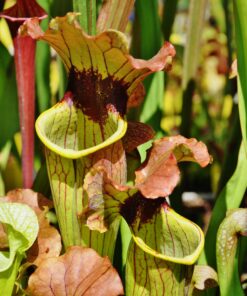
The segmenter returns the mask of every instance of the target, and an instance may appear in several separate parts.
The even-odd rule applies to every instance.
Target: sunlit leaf
[[[93,249],[77,247],[70,247],[64,255],[57,258],[52,258],[44,260],[29,279],[28,286],[28,292],[34,296],[41,296],[45,295],[50,296],[72,295],[70,296],[83,295],[87,296],[92,295],[104,295],[115,296],[123,294],[123,289],[121,281],[117,273],[112,266],[108,258],[101,258]]]
[[[194,268],[191,285],[198,290],[205,290],[209,288],[216,287],[218,284],[218,278],[217,274],[214,269],[209,266],[205,265],[195,265]]]
[[[45,197],[41,194],[33,191],[29,189],[18,189],[10,191],[9,191],[6,196],[1,199],[7,202],[11,202],[14,203],[14,202],[28,205],[30,207],[34,210],[37,216],[38,216],[44,212],[45,208],[52,208],[53,206],[53,202]]]
[[[73,0],[73,10],[74,12],[78,12],[78,19],[82,28],[83,28],[85,32],[91,35],[95,35],[96,33],[96,17],[97,11],[96,6],[96,1],[94,0],[87,0],[83,1],[77,0]]]
[[[6,231],[8,236],[9,246],[9,252],[0,252],[0,272],[7,270],[12,264],[17,253],[23,255],[26,250],[31,247],[35,240],[37,236],[39,227],[37,218],[34,212],[31,208],[26,205],[15,203],[0,202],[0,222],[6,226]]]
[[[167,137],[155,141],[148,154],[147,159],[140,169],[136,170],[136,184],[144,196],[148,198],[166,197],[171,193],[178,182],[180,173],[176,162],[191,161],[198,163],[202,168],[210,163],[211,159],[206,147],[202,142],[199,142],[195,139],[187,139],[181,136],[175,136],[173,137]]]

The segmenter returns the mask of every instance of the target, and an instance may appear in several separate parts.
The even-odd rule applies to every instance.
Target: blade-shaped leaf
[[[224,218],[227,211],[231,209],[238,208],[240,205],[247,187],[247,180],[245,176],[245,173],[247,169],[247,160],[245,152],[245,148],[243,144],[242,144],[239,151],[238,161],[237,166],[234,173],[225,186],[218,197],[215,204],[212,214],[208,229],[206,235],[205,243],[205,247],[199,259],[199,263],[205,265],[207,264],[213,267],[216,267],[216,241],[217,231],[221,223]]]
[[[79,13],[79,21],[84,31],[91,35],[95,35],[96,33],[96,0],[87,0],[85,1],[73,0],[73,11]]]
[[[80,295],[96,295],[94,296],[104,295],[115,296],[123,294],[123,289],[121,281],[117,273],[112,266],[108,258],[101,258],[93,249],[77,247],[71,247],[64,255],[57,258],[52,258],[44,260],[41,264],[31,276],[28,283],[28,292],[35,296],[47,295],[45,296],[54,296],[69,295],[73,296]]]
[[[12,203],[0,202],[0,222],[6,225],[6,229],[8,237],[9,243],[9,252],[0,252],[0,272],[7,270],[12,264],[17,252],[23,255],[26,250],[31,247],[35,240],[37,236],[39,227],[37,217],[33,210],[29,206],[21,204],[16,203]]]
[[[239,76],[238,80],[239,108],[240,119],[244,145],[245,147],[245,151],[247,154],[247,121],[246,117],[247,111],[247,88],[246,84],[247,74],[246,68],[247,58],[247,33],[246,29],[247,22],[246,18],[247,8],[247,3],[243,0],[234,0],[234,16],[235,20],[236,40],[237,50],[238,70]]]
[[[24,254],[19,254],[17,253],[15,258],[10,268],[2,272],[0,272],[0,290],[3,296],[11,296],[13,295],[13,291],[17,275],[18,275],[18,271],[24,256],[22,255]]]
[[[218,272],[219,280],[220,291],[222,295],[244,295],[241,285],[238,271],[238,267],[235,263],[235,257],[237,249],[238,239],[238,235],[243,235],[247,236],[247,209],[235,209],[228,212],[226,217],[221,224],[218,230],[217,235],[216,251],[217,263],[217,268]]]
[[[166,137],[155,141],[148,154],[147,159],[143,165],[136,172],[136,185],[145,197],[149,198],[166,197],[171,193],[178,182],[180,173],[176,162],[188,161],[192,161],[197,163],[203,167],[209,164],[211,160],[206,147],[202,142],[198,142],[195,138],[188,139],[181,136],[175,136],[173,137]]]
[[[12,146],[10,141],[8,141],[4,146],[2,150],[0,152],[0,196],[3,196],[5,193],[5,186],[4,181],[2,175],[2,173],[6,168],[10,153],[11,149],[11,145]]]

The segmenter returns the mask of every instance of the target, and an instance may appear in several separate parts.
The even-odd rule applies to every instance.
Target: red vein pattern
[[[172,295],[188,295],[189,289],[189,284],[192,278],[193,266],[189,266],[177,264],[158,259],[148,254],[141,249],[133,242],[132,242],[129,249],[126,267],[126,295],[140,296],[138,295],[147,296]]]

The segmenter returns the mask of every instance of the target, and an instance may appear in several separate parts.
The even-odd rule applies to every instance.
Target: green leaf
[[[3,196],[5,193],[5,186],[4,181],[2,175],[2,173],[5,169],[8,161],[11,148],[11,146],[12,146],[10,141],[8,141],[0,152],[0,196]]]
[[[236,260],[235,262],[235,256],[237,251],[238,237],[240,235],[247,235],[247,209],[236,209],[228,212],[226,217],[221,224],[217,233],[216,253],[217,257],[217,267],[219,279],[219,283],[221,295],[227,296],[234,295],[245,295],[241,287],[240,278],[238,270],[238,265]]]
[[[3,171],[6,167],[10,152],[12,145],[10,141],[8,141],[3,148],[0,153],[0,170]]]
[[[205,247],[200,257],[199,262],[201,264],[207,264],[213,267],[216,267],[216,256],[215,252],[216,242],[216,235],[220,224],[224,218],[227,210],[237,208],[240,206],[243,196],[246,190],[247,184],[246,172],[247,170],[247,160],[243,144],[242,144],[240,148],[237,166],[234,173],[224,188],[221,192],[216,201],[212,214],[209,226],[206,234],[205,243]]]
[[[244,0],[234,0],[234,12],[235,24],[236,38],[237,52],[238,72],[239,76],[238,83],[238,90],[239,110],[241,127],[243,139],[244,144],[246,153],[247,153],[247,118],[246,120],[247,112],[247,83],[246,85],[247,77],[247,31],[246,29],[247,25],[247,21],[246,17],[247,11],[247,2]]]
[[[84,1],[78,0],[73,0],[73,10],[74,12],[78,12],[80,13],[79,17],[79,21],[81,25],[85,32],[86,32],[90,35],[95,35],[96,33],[96,0],[82,0]]]
[[[123,272],[126,265],[127,260],[127,256],[131,240],[132,237],[131,232],[128,226],[128,225],[124,219],[121,219],[120,226],[121,242],[122,252],[121,256],[122,262],[122,270]]]
[[[0,222],[5,224],[9,242],[9,252],[0,251],[0,272],[7,270],[12,264],[17,253],[23,255],[26,250],[29,249],[34,242],[37,236],[39,228],[37,217],[33,210],[29,206],[17,203],[10,203],[0,202]]]
[[[162,43],[162,38],[161,25],[158,10],[158,0],[148,1],[137,0],[135,3],[135,14],[134,29],[132,41],[132,49],[133,55],[143,59],[151,58],[159,49]],[[152,126],[155,131],[160,131],[160,122],[162,117],[164,88],[164,72],[160,72],[154,74],[146,79],[144,82],[146,93],[145,99],[142,105],[137,112],[135,120],[137,119]]]
[[[171,34],[174,21],[176,14],[178,2],[178,0],[166,0],[166,2],[164,4],[163,14],[162,29],[164,35],[164,39],[168,41],[169,41],[170,36]]]
[[[16,279],[21,262],[24,256],[20,254],[17,253],[17,254],[10,268],[2,272],[0,272],[0,290],[3,296],[12,296],[13,294],[13,290]]]
[[[140,121],[148,124],[152,126],[156,131],[160,130],[160,122],[162,115],[163,102],[164,90],[164,74],[163,72],[159,72],[154,74],[153,75],[153,76],[147,79],[144,83],[145,86],[147,90],[147,92],[142,108],[140,116]]]
[[[2,124],[1,126],[0,149],[5,145],[7,141],[12,139],[14,135],[19,129],[19,124],[18,105],[17,94],[15,73],[14,69],[13,60],[4,46],[0,42],[0,65],[1,63],[0,72],[0,103],[1,107],[0,110],[0,114],[1,122],[7,124]],[[11,112],[6,112],[6,110],[11,110]],[[8,73],[8,75],[5,74]]]
[[[50,64],[51,56],[50,49],[48,45],[43,43],[37,43],[36,46],[36,68],[35,66],[36,74],[36,80],[37,98],[38,102],[39,112],[40,113],[44,111],[50,107],[51,103],[50,79]],[[38,2],[46,11],[49,15],[49,4],[47,0],[38,0]],[[44,20],[43,20],[41,24],[42,28],[43,28],[47,27],[48,23],[48,18]]]

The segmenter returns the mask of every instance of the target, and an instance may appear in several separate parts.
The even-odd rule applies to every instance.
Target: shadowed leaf
[[[145,89],[143,84],[141,83],[140,83],[133,92],[130,96],[127,103],[127,109],[134,108],[134,107],[138,107],[142,102],[145,96]]]
[[[7,234],[3,225],[1,223],[0,226],[0,249],[4,249],[4,248],[8,247],[8,239]]]
[[[125,152],[130,152],[137,148],[140,145],[154,138],[154,133],[153,129],[149,126],[143,123],[137,122],[132,122],[128,121],[128,127],[126,133],[122,139],[123,144]]]
[[[143,165],[136,172],[136,185],[145,197],[149,198],[166,197],[171,193],[178,182],[180,173],[176,162],[189,161],[196,162],[203,167],[209,164],[211,160],[206,147],[202,142],[199,142],[195,139],[188,139],[181,136],[175,136],[173,137],[166,137],[155,141],[149,151],[147,159]]]
[[[108,258],[101,258],[93,249],[77,247],[70,247],[64,255],[57,258],[52,258],[44,260],[29,279],[28,286],[28,292],[34,296],[55,296],[68,295],[72,296],[81,295],[96,295],[94,296],[104,295],[115,296],[123,294],[123,289],[121,281],[116,271],[112,266]]]
[[[39,231],[38,236],[36,240],[30,249],[28,250],[27,255],[27,261],[39,266],[43,260],[49,258],[53,257],[57,257],[59,256],[62,249],[61,237],[57,229],[56,228],[51,226],[45,216],[45,210],[43,213],[39,215]]]

